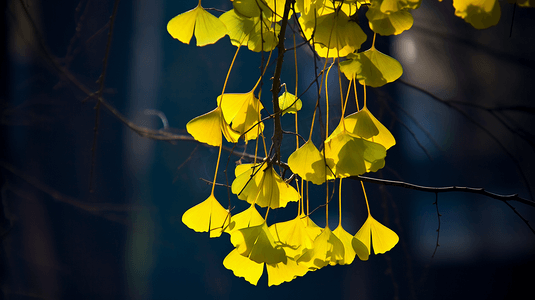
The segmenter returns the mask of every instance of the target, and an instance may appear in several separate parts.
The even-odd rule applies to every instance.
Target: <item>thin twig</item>
[[[96,163],[96,151],[99,122],[101,101],[102,93],[104,89],[104,85],[106,74],[113,33],[115,18],[117,14],[118,7],[120,0],[115,0],[113,11],[110,17],[109,25],[108,38],[106,46],[105,55],[103,61],[103,66],[101,75],[97,81],[99,84],[99,88],[96,94],[97,98],[97,102],[95,108],[95,123],[93,131],[93,141],[91,151],[91,163],[90,167],[89,190],[91,192],[93,192],[93,185],[94,171]]]
[[[438,202],[438,192],[436,192],[435,195],[435,202],[433,203],[436,207],[437,216],[438,222],[438,227],[436,231],[437,233],[437,238],[435,248],[431,258],[434,258],[435,255],[439,246],[440,246],[439,242],[441,223],[441,215],[439,211]]]
[[[531,199],[534,199],[533,194],[530,185],[520,164],[518,161],[505,146],[496,136],[485,127],[479,123],[471,117],[464,111],[449,102],[444,100],[430,92],[422,88],[410,83],[400,79],[396,81],[398,82],[419,91],[427,95],[433,99],[455,110],[465,117],[469,121],[479,128],[489,136],[502,150],[514,163],[520,175],[529,194]]]

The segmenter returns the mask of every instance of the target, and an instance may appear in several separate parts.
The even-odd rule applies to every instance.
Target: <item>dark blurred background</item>
[[[391,252],[345,266],[329,266],[288,283],[268,288],[265,273],[256,287],[233,275],[221,262],[233,248],[226,234],[217,240],[191,230],[181,223],[181,214],[208,197],[211,187],[199,178],[212,180],[218,150],[194,143],[157,141],[139,136],[102,105],[99,110],[97,140],[93,166],[92,150],[97,104],[86,92],[98,92],[114,1],[49,1],[3,0],[1,82],[1,138],[0,177],[2,206],[1,223],[1,298],[8,299],[262,299],[514,299],[533,297],[535,235],[520,217],[503,202],[475,194],[459,193],[430,193],[366,183],[373,217],[397,232],[401,241]],[[535,78],[535,9],[519,8],[501,1],[502,15],[498,26],[479,31],[455,16],[451,1],[425,2],[414,12],[414,28],[396,37],[377,37],[376,48],[399,59],[404,68],[403,81],[433,93],[439,100],[400,81],[368,92],[368,108],[393,132],[398,144],[389,150],[384,170],[370,176],[429,186],[469,186],[532,199],[535,192],[534,86]],[[203,48],[182,44],[167,33],[166,24],[171,18],[196,6],[198,1],[121,1],[117,10],[102,97],[134,124],[156,130],[164,128],[163,119],[145,110],[160,111],[169,122],[168,132],[184,134],[188,120],[214,109],[235,49],[226,38]],[[261,54],[242,49],[229,80],[226,92],[247,93],[258,79]],[[343,180],[343,225],[352,234],[356,233],[367,216],[359,182]],[[300,94],[315,77],[311,52],[303,46],[298,52]],[[302,96],[301,133],[306,136],[316,95],[316,87]],[[224,152],[217,182],[226,183],[224,168],[229,159],[228,179],[231,183],[236,157]],[[294,91],[293,54],[288,53],[282,80]],[[270,212],[270,223],[295,217],[296,206],[291,204],[287,210]],[[515,210],[533,225],[535,218],[534,208],[512,201]],[[231,1],[205,0],[202,6],[231,10]],[[262,101],[271,112],[269,75],[264,81]],[[331,102],[338,102],[336,75],[330,75]],[[225,207],[228,196],[225,187],[217,187],[216,196]],[[325,226],[324,212],[320,210],[311,216],[318,225]],[[440,214],[440,247],[435,252],[438,225],[436,199]],[[334,128],[340,109],[334,104],[330,128]],[[330,228],[337,227],[337,205],[333,206]],[[284,128],[292,131],[293,117],[284,117]],[[294,146],[293,142],[282,148],[286,160]],[[246,207],[232,195],[237,212]],[[320,195],[311,205],[320,205],[325,197]],[[266,137],[270,137],[272,124],[266,124]],[[362,49],[371,46],[371,34]],[[324,187],[312,191],[323,196]],[[314,140],[319,146],[320,134],[314,134]],[[361,27],[369,34],[367,23]],[[365,9],[359,13],[363,21]]]

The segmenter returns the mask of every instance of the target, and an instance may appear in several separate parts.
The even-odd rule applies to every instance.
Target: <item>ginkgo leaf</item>
[[[314,45],[319,56],[328,58],[337,57],[344,57],[353,52],[359,49],[362,44],[366,41],[367,37],[358,24],[350,20],[346,13],[341,10],[317,17],[308,18],[303,16],[299,18],[301,25],[304,29],[304,34],[307,39],[311,39],[313,33],[315,38],[311,41]]]
[[[233,130],[241,135],[246,140],[256,139],[263,130],[264,126],[260,121],[260,112],[263,108],[263,106],[254,94],[254,90],[249,91],[251,92],[238,94],[225,94],[218,96],[217,101],[218,105],[221,109],[225,122],[229,124]]]
[[[286,262],[287,259],[284,250],[276,245],[272,236],[265,222],[260,225],[252,226],[234,231],[231,235],[231,242],[236,248],[239,253],[258,263],[263,263],[276,264],[280,262]]]
[[[302,220],[305,215],[302,214],[291,220],[272,224],[269,228],[272,235],[274,237],[275,243],[284,248],[287,256],[296,260],[306,249],[311,249],[313,246],[314,240],[320,232],[313,232],[307,229],[306,223]]]
[[[286,262],[282,262],[275,264],[266,264],[266,267],[268,275],[268,286],[279,285],[285,282],[289,282],[299,276],[304,276],[309,270],[305,265],[299,264],[289,257]]]
[[[273,22],[277,22],[281,21],[284,12],[285,0],[233,0],[233,6],[237,13],[245,17],[251,18],[256,17],[260,17],[260,12],[262,12],[264,18]],[[292,16],[292,12],[290,9],[288,19]]]
[[[327,226],[322,232],[314,241],[314,245],[312,249],[307,249],[299,259],[297,260],[298,264],[303,264],[312,270],[317,270],[332,263],[336,264],[336,262],[341,260],[344,258],[345,252],[343,243],[337,238]]]
[[[234,231],[248,227],[260,225],[265,222],[264,218],[260,215],[255,206],[256,205],[251,205],[249,208],[231,217],[231,221],[229,225],[225,230],[226,233],[232,234]]]
[[[298,174],[302,178],[315,184],[320,185],[324,183],[326,179],[325,170],[325,161],[323,156],[315,146],[312,141],[309,140],[297,150],[292,153],[288,159],[288,165],[294,174]]]
[[[254,199],[257,195],[261,184],[264,172],[268,164],[242,164],[236,166],[235,173],[236,177],[231,186],[232,193],[236,194],[239,199],[247,201],[248,197]]]
[[[237,194],[239,199],[245,200],[249,203],[253,204],[254,203],[262,207],[266,207],[268,206],[273,209],[287,206],[288,202],[300,200],[300,194],[294,188],[283,181],[273,168],[272,166],[267,167],[265,163],[264,165],[259,171],[256,167],[254,171],[252,165],[249,165],[249,170],[242,173],[236,177],[232,184],[231,189],[234,194]],[[252,179],[251,176],[252,174],[255,174]],[[242,167],[241,171],[246,167]]]
[[[342,265],[347,265],[352,263],[356,255],[356,253],[352,245],[353,235],[349,234],[340,224],[336,229],[331,232],[340,240],[343,245],[344,249],[344,254],[343,258],[335,261],[331,261],[330,264],[333,265],[339,264]]]
[[[222,133],[229,142],[236,143],[240,137],[239,133],[231,129],[229,125],[224,120],[220,108],[218,107],[212,111],[195,118],[188,122],[186,125],[187,132],[193,136],[195,140],[214,146],[220,146],[222,143]]]
[[[417,9],[420,5],[422,0],[382,0],[380,6],[380,11],[386,14],[392,13],[405,9]]]
[[[242,16],[249,18],[260,17],[262,11],[267,18],[271,17],[271,10],[267,6],[264,0],[233,0],[233,6],[235,11]]]
[[[497,0],[454,0],[453,5],[455,9],[455,15],[462,18],[467,22],[471,24],[474,28],[479,29],[484,29],[493,26],[497,24],[499,20],[501,15],[501,11],[500,6]]]
[[[277,22],[281,21],[284,14],[284,12],[286,0],[264,0],[272,12],[272,16],[268,19],[273,22]],[[293,13],[294,12],[290,9],[288,16],[288,20],[292,17]]]
[[[208,44],[212,44],[216,42],[227,34],[227,29],[224,23],[214,16],[209,13],[199,4],[196,8],[179,15],[170,20],[167,25],[167,30],[172,37],[184,43],[189,44],[194,33],[195,33],[196,41],[197,46],[204,46]]]
[[[287,113],[289,113],[294,114],[302,108],[302,101],[294,95],[288,92],[284,92],[279,98],[279,107],[282,112],[281,116]]]
[[[269,207],[273,209],[285,207],[288,202],[297,202],[300,198],[299,193],[291,186],[286,183],[277,173],[271,165],[264,171],[263,183],[257,196],[256,199],[246,199],[250,203],[254,202],[261,207]]]
[[[346,130],[357,136],[361,137],[365,139],[379,144],[385,147],[387,150],[396,144],[395,138],[389,130],[378,120],[372,114],[366,106],[359,111],[350,115],[345,118],[345,126]]]
[[[383,36],[393,35],[397,35],[411,28],[413,24],[414,20],[410,12],[406,10],[401,10],[394,12],[388,14],[381,12],[378,2],[373,1],[367,12],[366,16],[368,19],[370,27],[374,32]]]
[[[351,245],[352,245],[354,251],[359,258],[359,259],[363,261],[367,261],[369,258],[370,253],[368,247],[362,242],[358,239],[354,237],[353,237],[351,241]]]
[[[252,284],[256,286],[263,272],[264,267],[264,263],[258,263],[240,254],[237,248],[236,248],[227,255],[223,261],[223,265],[228,269],[233,271],[234,275],[238,277],[243,277],[247,281]]]
[[[194,139],[200,142],[205,143],[209,145],[216,146],[220,146],[222,143],[222,134],[220,126],[221,118],[220,109],[219,107],[207,113],[193,119],[187,123],[186,128],[188,133],[192,135]]]
[[[339,133],[333,134],[325,141],[325,155],[327,159],[331,160],[334,164],[331,168],[337,178],[345,178],[345,177],[361,175],[369,171],[368,166],[372,165],[373,163],[386,157],[386,148],[378,143],[371,142],[353,135],[345,130],[341,130]],[[367,166],[366,162],[371,163]],[[340,124],[339,127],[344,125]]]
[[[360,84],[375,87],[379,87],[396,80],[402,75],[403,71],[401,64],[395,59],[382,53],[373,47],[359,54],[352,54],[348,56],[349,59],[340,63],[340,69],[346,76],[350,80],[354,78],[358,79]]]
[[[224,229],[229,225],[230,215],[229,211],[222,206],[212,194],[206,200],[195,206],[187,210],[182,217],[182,222],[188,227],[197,232],[209,232],[211,238],[220,236]]]
[[[231,40],[231,44],[238,47],[246,45],[251,51],[259,52],[262,51],[270,51],[274,49],[278,43],[278,39],[277,37],[280,31],[280,25],[271,22],[265,19],[261,21],[260,17],[249,18],[242,16],[233,9],[220,16],[220,20],[225,24],[228,29],[228,34]]]
[[[355,238],[357,239],[365,245],[368,251],[368,254],[370,254],[372,245],[375,254],[381,254],[386,252],[392,249],[396,245],[399,240],[398,236],[395,232],[383,225],[372,217],[373,216],[369,215],[366,221],[358,232],[356,233]]]

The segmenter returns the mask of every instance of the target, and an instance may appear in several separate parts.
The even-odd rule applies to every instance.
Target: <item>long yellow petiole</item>
[[[365,199],[368,212],[368,215],[371,216],[369,205],[367,197],[365,190],[364,185],[362,181],[361,182],[360,180],[363,191]]]
[[[214,193],[216,181],[218,169],[221,155],[222,145],[222,143],[219,147],[218,156],[215,171],[214,177],[212,185],[211,195],[214,196]]]
[[[338,226],[341,226],[342,218],[342,178],[340,178],[339,187],[339,222]]]

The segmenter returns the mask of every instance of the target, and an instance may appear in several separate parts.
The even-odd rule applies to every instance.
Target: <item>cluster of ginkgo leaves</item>
[[[351,264],[356,256],[367,261],[373,247],[374,254],[384,253],[394,247],[399,240],[398,235],[372,217],[362,182],[369,217],[355,235],[348,233],[341,225],[341,207],[339,213],[339,226],[332,231],[328,224],[329,194],[326,195],[326,228],[318,227],[309,216],[308,183],[321,185],[339,181],[339,208],[342,200],[341,191],[342,179],[376,171],[384,167],[387,150],[395,144],[395,139],[388,129],[375,118],[366,106],[366,87],[380,87],[399,78],[403,71],[399,61],[375,49],[375,36],[397,35],[411,28],[413,20],[410,10],[420,7],[420,0],[233,0],[233,9],[216,17],[202,7],[199,0],[197,7],[170,20],[166,28],[171,36],[188,45],[195,34],[197,46],[212,44],[228,35],[232,44],[238,48],[231,65],[221,94],[216,96],[216,109],[191,120],[187,125],[187,130],[196,140],[220,148],[211,193],[206,200],[186,211],[182,218],[183,224],[198,232],[208,232],[210,237],[218,237],[228,233],[234,248],[223,261],[224,266],[249,282],[256,285],[266,267],[269,285],[277,285],[328,265]],[[328,125],[329,111],[327,80],[331,68],[336,65],[349,82],[346,96],[342,95],[340,101],[342,109],[340,123],[331,132],[326,125],[326,135],[319,150],[311,139],[317,110],[313,112],[309,138],[302,146],[297,138],[296,149],[287,159],[287,165],[268,151],[263,134],[264,126],[262,111],[267,111],[261,103],[258,88],[262,78],[246,93],[225,93],[225,88],[239,49],[243,46],[254,52],[266,51],[271,53],[278,45],[282,26],[286,26],[290,18],[294,19],[301,36],[324,61],[320,91],[325,85],[326,117]],[[236,165],[231,190],[238,198],[251,204],[245,211],[235,213],[222,206],[214,196],[223,138],[230,143],[257,140],[253,163]],[[454,0],[455,13],[477,28],[485,28],[496,24],[500,8],[497,0]],[[297,115],[303,104],[297,96],[297,81],[295,95],[285,89],[278,99],[280,115],[295,114],[297,136]],[[297,202],[297,214],[293,220],[268,225],[267,219],[270,209],[285,208],[289,202]],[[358,18],[358,11],[363,5],[368,7],[366,14],[369,27],[374,33],[372,47],[364,51],[360,47],[368,38],[361,28],[364,24]],[[291,184],[276,172],[276,165],[287,166],[294,175]],[[352,90],[358,111],[347,115],[345,109]],[[357,97],[357,81],[364,90],[364,100],[361,108]],[[258,146],[263,144],[265,158],[257,159]],[[532,0],[518,1],[518,5],[533,6]],[[264,217],[258,212],[257,206],[267,209]]]

